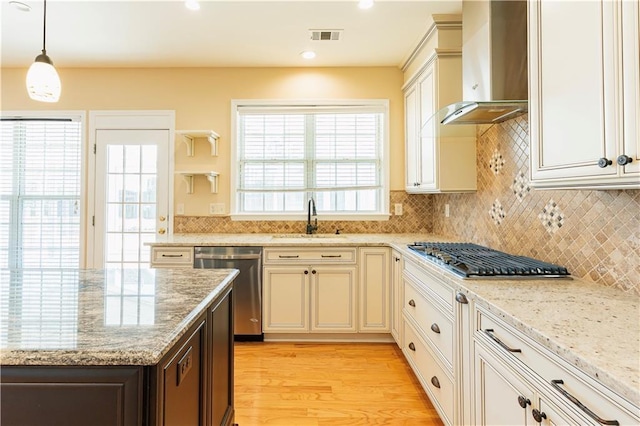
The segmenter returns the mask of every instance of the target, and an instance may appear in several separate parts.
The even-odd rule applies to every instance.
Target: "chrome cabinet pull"
[[[433,323],[430,328],[435,333],[440,334],[441,332],[438,325],[435,323]]]
[[[605,420],[601,418],[578,400],[577,398],[570,394],[564,389],[559,386],[564,384],[564,380],[551,380],[551,384],[554,388],[575,405],[581,410],[594,420],[600,424],[605,425],[616,426],[620,424],[617,420]]]
[[[286,259],[299,258],[299,255],[279,255],[279,258]]]
[[[416,305],[414,300],[412,299],[408,301],[408,305],[412,307],[415,307]]]
[[[410,342],[408,346],[410,350],[414,351],[416,350],[415,346],[413,342]]]
[[[441,386],[437,377],[435,376],[434,375],[431,379],[431,382],[433,386],[437,388],[441,388]]]
[[[514,349],[507,346],[507,345],[494,335],[492,333],[495,331],[492,329],[486,329],[485,328],[484,333],[493,340],[499,345],[506,350],[513,353],[522,353],[521,349]]]

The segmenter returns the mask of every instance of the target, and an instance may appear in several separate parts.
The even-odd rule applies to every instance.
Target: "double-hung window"
[[[0,268],[78,268],[80,264],[80,239],[82,123],[80,116],[71,118],[54,119],[36,118],[2,118],[0,130]]]
[[[345,219],[384,219],[388,217],[388,175],[387,146],[388,100],[373,100],[353,102],[336,102],[316,104],[268,101],[233,101],[235,126],[232,192],[234,218],[292,219],[306,213],[309,199],[314,198],[318,212],[326,217]]]

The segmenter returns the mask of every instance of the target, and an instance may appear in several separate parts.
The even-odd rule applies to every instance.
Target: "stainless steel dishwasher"
[[[199,269],[226,268],[239,269],[239,274],[234,282],[234,334],[235,340],[263,341],[262,324],[262,247],[194,247],[194,268]]]

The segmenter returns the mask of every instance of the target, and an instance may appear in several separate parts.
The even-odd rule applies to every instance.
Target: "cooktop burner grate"
[[[407,246],[422,256],[464,278],[498,278],[502,277],[517,278],[569,278],[570,274],[567,269],[561,266],[527,257],[513,255],[470,243],[417,242]]]

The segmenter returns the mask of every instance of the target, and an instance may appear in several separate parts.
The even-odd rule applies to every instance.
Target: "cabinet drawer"
[[[447,307],[447,311],[453,312],[453,305],[454,293],[453,288],[448,285],[437,278],[428,273],[425,269],[418,265],[405,259],[404,274],[421,287],[430,292],[434,293],[437,297],[438,302]]]
[[[151,247],[151,267],[174,267],[178,266],[189,267],[193,267],[193,247]]]
[[[454,412],[454,390],[453,381],[436,361],[418,334],[408,322],[404,320],[404,346],[402,350],[415,373],[432,402],[446,424],[452,424]]]
[[[585,407],[603,420],[617,420],[621,425],[628,424],[638,424],[640,419],[622,406],[620,397],[610,391],[607,387],[581,372],[556,355],[552,353],[480,307],[476,306],[476,340],[482,340],[496,352],[514,363],[521,362],[532,371],[533,375],[544,383],[548,394],[553,395],[573,410],[589,421],[597,424],[594,418],[588,415],[586,411],[570,400],[574,397]]]
[[[264,249],[264,260],[265,264],[269,263],[273,264],[284,263],[311,263],[315,264],[322,263],[356,263],[356,248],[345,248],[341,247],[337,248],[317,248],[313,249],[295,248]]]
[[[423,335],[432,346],[435,352],[439,354],[451,373],[453,370],[453,321],[451,317],[446,315],[432,302],[421,292],[416,289],[409,280],[404,280],[404,312],[423,328],[420,329]]]

